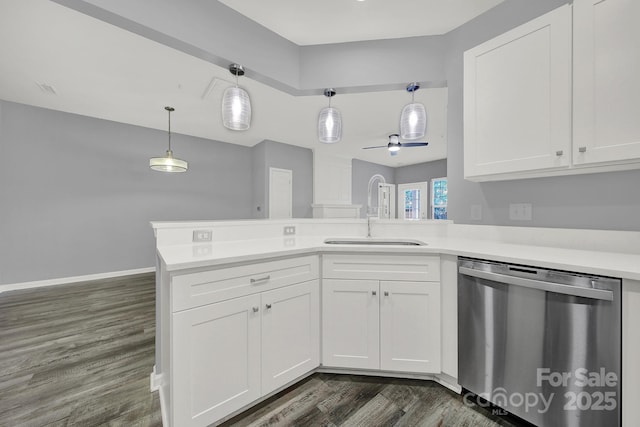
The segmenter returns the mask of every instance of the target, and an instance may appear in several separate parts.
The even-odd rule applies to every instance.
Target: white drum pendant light
[[[173,157],[173,153],[171,149],[171,112],[176,109],[166,105],[165,109],[168,113],[168,149],[165,157],[151,158],[149,162],[149,165],[152,170],[163,172],[185,172],[188,168],[188,162]]]
[[[336,143],[341,140],[342,128],[342,121],[340,112],[331,106],[331,99],[337,92],[333,89],[325,89],[324,95],[329,98],[329,106],[322,109],[319,114],[318,121],[318,137],[320,142],[325,143]]]
[[[228,69],[236,78],[236,86],[227,88],[224,93],[222,103],[222,111],[223,125],[228,129],[241,131],[249,129],[251,120],[251,107],[249,95],[246,91],[238,86],[238,77],[245,74],[244,68],[240,65],[236,64],[231,64]]]
[[[405,140],[413,140],[423,138],[426,132],[426,111],[423,104],[414,102],[414,93],[420,88],[419,84],[414,82],[409,84],[406,89],[406,90],[412,94],[412,102],[403,108],[400,121],[401,138]]]

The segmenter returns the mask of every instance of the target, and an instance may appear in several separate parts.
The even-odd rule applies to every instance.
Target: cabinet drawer
[[[303,257],[256,263],[233,267],[176,275],[171,278],[171,288],[172,312],[179,311],[237,297],[319,278],[319,261],[317,256],[307,256]]]
[[[440,281],[440,265],[438,256],[429,255],[326,255],[323,258],[323,278],[351,279],[398,280],[415,281]]]

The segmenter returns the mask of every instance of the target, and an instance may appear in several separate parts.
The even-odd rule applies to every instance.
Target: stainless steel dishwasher
[[[621,425],[621,280],[610,278],[460,257],[458,267],[459,383],[465,390],[464,402],[471,404],[470,396],[476,395],[537,426],[552,427],[613,427]]]

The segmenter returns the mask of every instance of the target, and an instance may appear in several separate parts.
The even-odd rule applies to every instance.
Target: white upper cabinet
[[[465,52],[464,59],[464,160],[465,178],[524,171],[569,167],[570,162],[571,117],[571,6],[565,5]]]
[[[640,80],[638,76],[640,69],[640,0],[574,0],[573,6],[566,5],[469,50],[464,56],[464,167],[466,179],[481,181],[596,172],[640,168]]]
[[[625,161],[640,161],[640,24],[640,0],[574,0],[574,140],[573,155],[575,165]]]

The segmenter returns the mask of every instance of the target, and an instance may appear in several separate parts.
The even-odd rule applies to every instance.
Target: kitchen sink
[[[324,240],[324,244],[347,245],[391,245],[414,246],[426,246],[427,244],[421,241],[412,239],[392,239],[370,238],[328,238]]]

